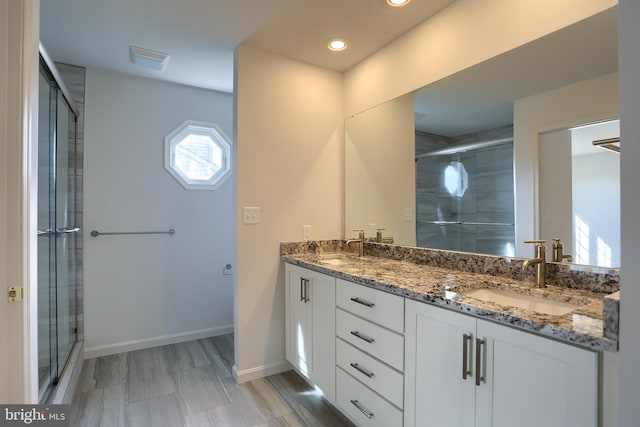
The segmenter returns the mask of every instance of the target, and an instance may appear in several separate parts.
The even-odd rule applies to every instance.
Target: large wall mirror
[[[613,8],[381,105],[347,119],[345,125],[345,227],[349,238],[353,229],[363,229],[371,237],[379,229],[396,244],[500,255],[531,257],[533,250],[521,242],[526,239],[546,238],[550,250],[553,238],[560,238],[571,258],[564,261],[613,267],[619,265],[619,154],[593,145],[592,141],[619,135],[615,120],[618,114],[617,57],[617,10]],[[587,245],[592,254],[587,256],[577,240],[580,230],[588,229],[590,224],[576,224],[577,215],[581,221],[594,221]],[[584,172],[594,167],[602,169],[603,181],[587,180]],[[599,203],[593,212],[585,213],[587,201],[605,199],[610,209]],[[597,256],[598,238],[604,240],[610,255]],[[571,136],[592,145],[586,149],[579,148]],[[577,181],[572,176],[580,173],[584,175]]]

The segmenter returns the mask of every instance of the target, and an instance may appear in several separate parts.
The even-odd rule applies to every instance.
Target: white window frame
[[[196,121],[191,120],[187,120],[177,127],[164,137],[164,167],[186,190],[215,190],[231,175],[231,149],[229,140],[221,129],[216,124]],[[207,180],[192,179],[185,175],[183,171],[177,167],[175,160],[175,149],[185,138],[192,134],[208,136],[220,149],[222,153],[222,167]]]

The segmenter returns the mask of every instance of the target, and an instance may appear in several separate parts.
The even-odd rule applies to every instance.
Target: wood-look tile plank
[[[100,357],[95,361],[95,372],[96,388],[102,388],[123,383],[126,381],[126,354],[123,353]]]
[[[150,402],[150,424],[154,427],[179,427],[184,426],[184,416],[182,412],[176,395],[174,393],[153,398]]]
[[[140,427],[155,426],[278,427],[353,426],[298,375],[292,371],[238,385],[234,381],[231,371],[233,364],[233,334],[176,344],[87,360],[84,365],[79,387],[71,408],[71,425],[81,427],[107,425]]]
[[[183,412],[187,415],[190,415],[230,403],[228,398],[219,382],[213,367],[211,365],[202,367],[182,370],[176,373],[176,382],[178,399]]]
[[[223,405],[211,410],[207,411],[207,414],[212,426],[219,427],[250,427],[242,418],[240,412],[242,409],[232,403],[232,404]]]
[[[71,417],[73,421],[72,425],[77,426],[99,426],[103,410],[103,399],[104,389],[98,389],[77,395],[76,400],[80,406],[75,417]]]
[[[125,427],[155,427],[151,425],[150,401],[146,400],[146,401],[131,402],[127,404],[125,412]]]
[[[160,368],[158,353],[157,349],[146,349],[128,353],[127,358],[127,382],[128,402],[134,402],[142,400],[147,400],[161,395],[173,393],[176,389],[174,377],[168,372]]]
[[[165,346],[159,348],[159,358],[160,368],[168,372],[173,372],[196,367],[185,343],[178,343]]]
[[[96,358],[92,358],[84,361],[82,369],[76,389],[76,393],[82,393],[90,391],[96,388],[95,370],[96,362]]]
[[[103,388],[103,409],[100,421],[100,427],[124,426],[125,422],[125,398],[126,394],[125,387],[125,383]]]
[[[211,362],[206,353],[204,349],[198,340],[195,340],[184,343],[191,358],[194,367],[200,367],[209,365]]]
[[[205,339],[198,340],[211,364],[214,368],[218,377],[221,378],[232,378],[232,371],[222,357],[218,349],[211,338],[205,338]]]
[[[203,411],[195,414],[189,415],[184,417],[184,423],[185,427],[211,427],[214,425],[210,421],[207,412]]]

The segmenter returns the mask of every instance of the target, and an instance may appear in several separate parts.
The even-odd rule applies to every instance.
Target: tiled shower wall
[[[55,64],[79,112],[77,123],[75,149],[69,151],[76,154],[70,160],[70,168],[74,176],[69,177],[75,181],[76,200],[74,208],[75,226],[83,230],[83,181],[84,125],[85,85],[86,68],[60,63]],[[76,281],[75,286],[76,298],[77,341],[84,341],[83,299],[83,232],[76,233],[75,258]]]
[[[514,248],[513,147],[511,143],[467,151],[460,154],[422,158],[417,163],[416,203],[417,219],[417,245],[423,247],[499,255],[511,255]],[[500,139],[514,136],[512,126],[506,126],[482,132],[451,138],[420,132],[416,132],[416,155],[442,148],[474,142]],[[468,187],[461,197],[451,195],[444,185],[443,172],[452,161],[462,162],[468,175]],[[433,224],[437,221],[450,224]]]

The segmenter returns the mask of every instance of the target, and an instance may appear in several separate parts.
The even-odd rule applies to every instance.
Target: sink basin
[[[318,256],[318,263],[327,265],[336,266],[340,266],[354,263],[353,260],[349,259],[345,255],[337,253],[338,254],[322,254]]]
[[[482,288],[462,292],[462,294],[481,301],[494,303],[505,306],[516,307],[532,311],[549,315],[563,315],[572,312],[581,306],[565,302],[519,293],[513,290],[496,288]]]
[[[335,266],[340,266],[345,265],[350,263],[351,262],[342,258],[330,258],[328,259],[323,259],[319,260],[319,264],[323,264]]]

